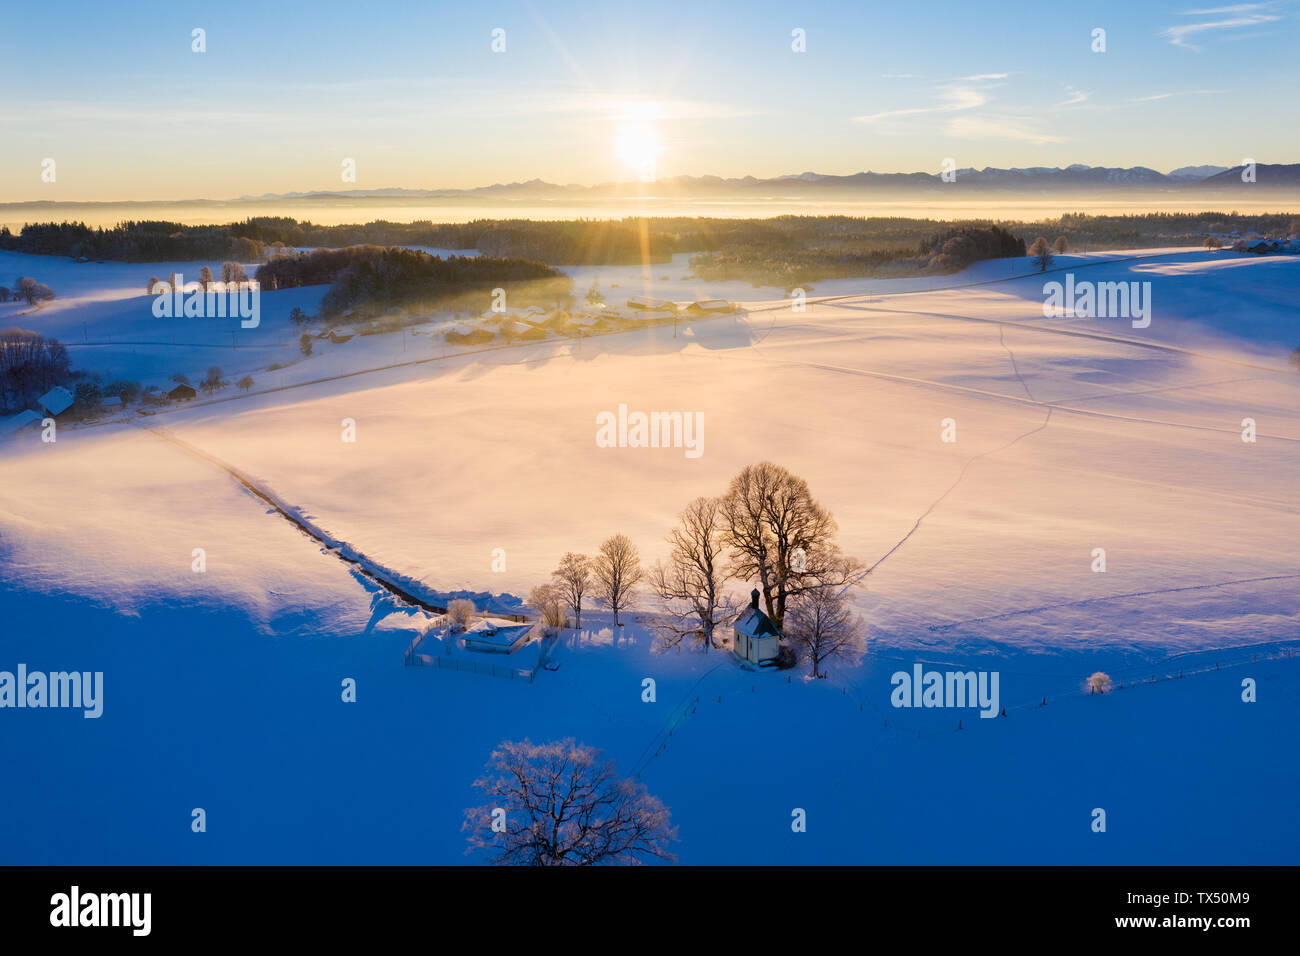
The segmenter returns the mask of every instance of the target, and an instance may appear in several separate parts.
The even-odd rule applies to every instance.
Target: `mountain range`
[[[701,176],[675,176],[648,183],[558,184],[538,179],[463,189],[423,189],[393,188],[283,193],[239,197],[243,201],[263,200],[381,198],[406,199],[453,198],[490,198],[569,199],[625,196],[630,192],[660,196],[716,196],[743,194],[756,197],[797,196],[879,192],[930,192],[938,190],[993,192],[1008,191],[1071,194],[1133,190],[1231,190],[1252,188],[1269,192],[1300,188],[1300,163],[1290,164],[1256,164],[1254,182],[1243,181],[1243,166],[1184,166],[1166,173],[1142,166],[1123,168],[1076,164],[1065,167],[956,169],[947,181],[938,173],[879,173],[870,171],[841,175],[807,172],[769,178]]]

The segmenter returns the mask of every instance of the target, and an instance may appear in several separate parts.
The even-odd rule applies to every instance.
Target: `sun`
[[[643,181],[654,181],[657,161],[660,148],[659,138],[653,122],[643,120],[631,120],[620,123],[617,134],[616,150],[619,159]]]

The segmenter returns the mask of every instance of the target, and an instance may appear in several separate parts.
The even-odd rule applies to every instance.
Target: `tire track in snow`
[[[1158,426],[1236,436],[1240,435],[1240,428],[1220,428],[1212,426],[1123,415],[1069,406],[1056,403],[1019,397],[972,387],[886,373],[870,370],[794,360],[777,360],[784,364],[805,366],[845,374],[857,375],[905,384],[963,393],[1088,417],[1124,422],[1134,424]],[[1267,435],[1256,433],[1257,440],[1277,441],[1300,444],[1300,438],[1280,435]],[[765,359],[769,363],[778,364]]]
[[[930,625],[929,630],[933,632],[945,631],[971,624],[977,624],[1034,614],[1050,610],[1079,607],[1095,604],[1132,598],[1229,587],[1238,585],[1300,578],[1300,574],[1286,574],[1260,577],[1197,585],[1190,585],[1091,598],[1024,609],[948,623],[941,625]]]
[[[1003,445],[978,454],[968,459],[962,467],[953,483],[918,517],[910,530],[887,552],[872,565],[856,580],[860,580],[868,575],[906,543],[919,528],[926,517],[960,484],[969,468],[977,461],[1003,451],[1046,428],[1051,418],[1052,410],[1049,406],[1047,415],[1042,423],[1029,431],[1020,435]]]
[[[1282,367],[1255,363],[1157,342],[1148,342],[1124,336],[1095,332],[1086,332],[1012,320],[931,312],[909,309],[877,309],[876,311],[890,312],[904,315],[927,316],[955,321],[1010,325],[1016,328],[1043,333],[1108,342],[1134,347],[1189,356],[1241,367],[1261,370],[1278,374],[1289,374],[1288,370]]]
[[[724,658],[699,677],[695,683],[690,687],[682,701],[670,714],[664,725],[654,734],[643,750],[636,763],[637,768],[633,776],[638,779],[658,755],[673,730],[685,719],[692,696],[705,680],[728,661]],[[655,746],[657,741],[661,745],[651,752],[651,748]]]
[[[1030,400],[1036,401],[1036,400],[1019,369],[1014,354],[1005,341],[1005,326],[999,323],[999,340],[1003,347],[1006,351],[1010,359],[1013,371]]]

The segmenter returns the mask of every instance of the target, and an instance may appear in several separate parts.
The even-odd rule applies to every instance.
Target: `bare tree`
[[[199,386],[206,391],[212,393],[230,384],[223,377],[222,369],[218,366],[212,366],[208,368],[206,375]]]
[[[721,591],[729,575],[724,566],[721,503],[719,499],[700,497],[691,502],[681,514],[679,527],[673,530],[667,539],[671,549],[666,563],[657,562],[649,574],[650,585],[665,605],[667,614],[656,622],[655,629],[664,647],[678,646],[683,639],[696,638],[706,650],[715,646],[714,632],[735,612],[731,602]]]
[[[249,391],[254,384],[254,381],[251,376],[245,375],[236,383],[238,388],[246,392]]]
[[[1112,682],[1110,677],[1103,672],[1098,671],[1092,674],[1088,679],[1087,684],[1091,693],[1099,693],[1103,694],[1110,690]]]
[[[1053,256],[1052,249],[1045,237],[1038,237],[1032,244],[1027,251],[1028,256],[1036,258],[1040,267],[1040,271],[1045,271],[1052,264]]]
[[[47,286],[30,277],[20,277],[13,295],[17,298],[25,299],[29,306],[37,302],[55,298],[55,293]]]
[[[733,480],[721,504],[725,541],[730,550],[733,576],[743,580],[758,580],[764,600],[766,613],[780,630],[789,600],[807,589],[824,585],[841,587],[857,581],[866,573],[861,563],[842,554],[832,539],[837,529],[834,518],[812,498],[807,482],[776,464],[764,462],[744,468]]]
[[[447,605],[447,616],[453,628],[466,629],[476,612],[475,604],[467,599],[454,599]]]
[[[792,603],[786,618],[784,636],[796,647],[802,649],[812,663],[813,677],[826,677],[820,665],[829,658],[838,657],[849,663],[855,663],[863,649],[863,622],[855,617],[845,603],[842,590],[824,584],[802,592]]]
[[[208,291],[214,280],[212,270],[206,265],[201,268],[199,278],[199,282],[204,292]]]
[[[604,541],[592,562],[592,569],[597,588],[596,593],[613,611],[615,627],[620,625],[619,613],[627,609],[635,598],[634,588],[643,578],[638,551],[635,545],[625,535],[617,534]]]
[[[575,627],[581,629],[581,614],[584,595],[592,588],[593,584],[591,560],[585,555],[568,551],[562,558],[559,565],[552,575],[556,586],[575,615]]]
[[[676,862],[667,845],[678,838],[667,808],[637,780],[617,777],[613,762],[602,760],[601,752],[568,739],[544,744],[504,741],[492,752],[485,775],[474,783],[490,799],[486,805],[466,810],[462,830],[468,832],[468,853],[483,852],[494,865],[570,866],[635,865],[654,860]]]
[[[1067,237],[1061,234],[1054,242],[1052,247],[1054,252],[1058,254],[1063,254],[1067,252],[1069,248],[1069,243]]]
[[[9,408],[21,408],[54,385],[67,383],[71,370],[71,363],[66,348],[55,339],[48,339],[34,331],[11,328],[0,332],[0,411]]]
[[[529,605],[538,611],[544,633],[549,636],[558,632],[563,627],[565,600],[559,588],[550,583],[533,587],[528,601]]]
[[[238,262],[228,261],[223,263],[221,270],[221,281],[226,284],[236,284],[247,281],[247,277],[243,268]]]

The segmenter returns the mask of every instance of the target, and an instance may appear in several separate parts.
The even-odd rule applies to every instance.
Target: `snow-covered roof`
[[[628,298],[627,303],[629,308],[645,310],[646,309],[675,311],[676,307],[674,303],[664,300],[641,296],[635,296]]]
[[[729,301],[721,299],[704,299],[693,302],[694,307],[704,311],[724,311],[729,310],[732,306]]]
[[[73,404],[73,396],[67,389],[56,385],[38,399],[38,403],[52,415],[59,415]]]
[[[41,421],[41,415],[31,410],[23,410],[9,417],[0,420],[0,434],[11,434],[26,425]]]
[[[522,634],[532,628],[532,623],[520,623],[498,618],[482,618],[468,627],[465,632],[466,637],[477,641],[505,646],[515,643]]]
[[[733,624],[734,630],[752,637],[758,637],[771,636],[780,637],[780,633],[773,622],[763,611],[756,607],[750,606],[739,615]]]

